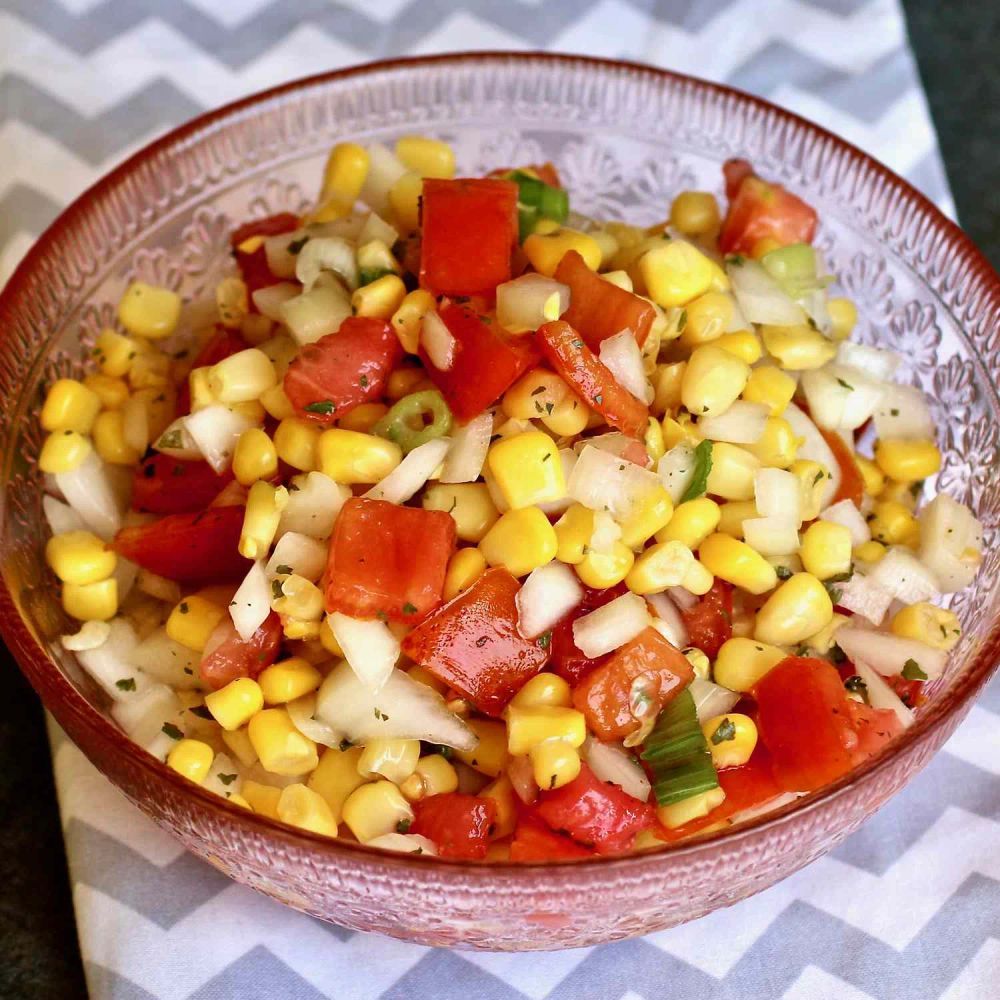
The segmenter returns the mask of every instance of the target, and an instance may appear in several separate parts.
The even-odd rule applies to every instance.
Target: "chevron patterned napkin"
[[[53,723],[51,736],[81,944],[91,995],[98,1000],[219,1000],[232,997],[358,1000],[479,997],[485,1000],[636,1000],[746,997],[821,1000],[964,998],[992,990],[1000,964],[1000,686],[997,682],[925,773],[837,851],[763,894],[684,927],[593,949],[529,955],[450,952],[349,931],[300,915],[227,880],[146,820],[90,765]],[[0,284],[61,206],[116,162],[156,134],[205,108],[294,77],[385,55],[479,48],[546,48],[636,59],[717,79],[767,97],[821,123],[869,151],[914,182],[947,212],[954,212],[897,0],[521,0],[450,3],[445,0],[170,0],[0,0],[0,258]]]

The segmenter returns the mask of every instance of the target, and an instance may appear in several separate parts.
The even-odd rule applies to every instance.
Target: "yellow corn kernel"
[[[345,205],[351,205],[357,200],[368,174],[370,158],[366,149],[357,143],[342,142],[333,146],[326,162],[320,199],[321,204],[332,201]]]
[[[354,314],[358,316],[388,320],[395,314],[406,296],[406,288],[400,277],[394,274],[386,274],[369,283],[358,288],[352,294],[351,303]]]
[[[296,469],[307,472],[316,470],[318,446],[321,433],[320,428],[295,418],[286,418],[280,422],[274,433],[274,448],[279,459]]]
[[[887,550],[886,546],[879,542],[871,540],[861,544],[854,548],[853,553],[854,559],[858,561],[870,564],[876,563],[885,556]]]
[[[205,706],[222,728],[228,732],[239,730],[261,711],[264,702],[263,693],[257,681],[247,677],[241,677],[232,681],[220,689],[209,693],[204,698]],[[259,758],[260,752],[252,735],[248,730],[247,735],[255,753]]]
[[[414,820],[412,808],[394,783],[386,780],[380,780],[373,783],[363,784],[352,793],[343,804],[342,811],[343,820],[357,839],[363,843],[383,835],[396,832],[401,825],[405,827]]]
[[[417,354],[422,317],[436,308],[436,302],[431,293],[423,289],[418,289],[406,295],[392,316],[390,322],[403,349],[410,354]]]
[[[445,142],[418,135],[410,135],[399,138],[394,146],[396,155],[408,169],[414,171],[422,177],[448,179],[455,175],[455,157],[452,148]]]
[[[837,351],[836,344],[824,337],[819,331],[805,325],[797,326],[779,326],[763,325],[760,330],[765,347],[770,355],[787,371],[798,371],[818,368],[832,360]]]
[[[86,584],[95,583],[110,577],[115,570],[117,559],[115,552],[107,547],[103,541],[89,531],[79,530],[62,533],[51,537],[46,544],[45,554],[48,565],[63,583]]]
[[[689,412],[697,416],[712,416],[725,412],[743,391],[750,373],[750,368],[744,361],[712,344],[696,347],[689,360],[682,381],[681,398],[684,405]]]
[[[569,395],[569,388],[562,378],[555,373],[543,368],[534,368],[523,375],[507,390],[502,399],[501,408],[504,414],[511,418],[525,420],[538,417],[545,413],[547,407],[550,403],[553,408]]]
[[[193,413],[208,406],[216,405],[219,401],[215,396],[209,385],[209,379],[210,367],[198,367],[191,370],[188,376],[188,384],[191,403],[191,412]]]
[[[747,519],[759,516],[754,499],[745,501],[730,501],[719,506],[720,517],[717,527],[718,532],[739,540],[744,539],[743,522]]]
[[[878,501],[874,506],[874,512],[869,518],[869,526],[873,539],[887,545],[899,544],[912,545],[919,541],[919,528],[916,519],[907,506],[896,501]]]
[[[763,404],[769,407],[772,416],[781,416],[794,395],[796,388],[796,380],[780,369],[770,364],[757,366],[752,370],[742,393],[742,397],[745,401]]]
[[[802,641],[818,632],[832,620],[833,606],[830,597],[822,583],[809,572],[796,573],[780,585],[757,612],[754,635],[757,640],[777,645],[791,645]]]
[[[388,407],[379,403],[364,403],[356,407],[337,421],[337,426],[342,429],[364,433],[370,433],[375,424],[388,412]]]
[[[425,489],[422,501],[423,509],[445,511],[450,513],[456,524],[457,537],[462,541],[478,543],[500,516],[490,496],[488,487],[483,483],[471,483],[449,484],[439,483]]]
[[[248,735],[264,769],[273,773],[286,776],[297,776],[306,774],[319,765],[316,744],[301,733],[294,725],[286,710],[278,708],[260,710],[248,722]]]
[[[243,432],[238,440],[233,454],[232,467],[236,479],[241,485],[249,487],[258,480],[271,478],[278,470],[278,453],[270,437],[261,428],[251,428]]]
[[[684,323],[680,336],[680,344],[692,348],[721,338],[734,317],[734,303],[732,297],[717,291],[708,291],[688,303],[685,307]]]
[[[257,761],[257,756],[248,737],[245,727],[230,731],[223,729],[220,735],[223,742],[236,759],[244,766],[248,768],[253,766]]]
[[[919,490],[915,491],[912,483],[898,482],[894,480],[887,480],[878,498],[882,501],[897,501],[912,511],[916,509]]]
[[[626,585],[633,592],[641,595],[660,592],[668,588],[681,585],[694,561],[693,554],[687,546],[678,541],[667,541],[654,544],[641,553],[625,578]]]
[[[297,573],[279,577],[281,593],[272,598],[272,609],[282,615],[305,622],[312,621],[318,622],[315,633],[318,637],[318,624],[324,612],[324,600],[323,593],[315,583]]]
[[[322,681],[322,676],[312,664],[300,657],[292,657],[273,664],[262,671],[257,679],[265,704],[270,705],[286,704],[315,691]]]
[[[282,789],[274,786],[264,784],[251,780],[245,780],[242,787],[242,794],[254,812],[272,819],[279,819],[277,808]]]
[[[555,524],[554,528],[557,538],[556,558],[567,564],[576,565],[582,562],[587,552],[594,528],[594,512],[578,503],[568,508]]]
[[[224,609],[216,604],[197,595],[192,595],[180,601],[172,610],[166,621],[166,632],[169,637],[187,648],[199,652],[203,651],[211,634],[226,613]]]
[[[64,583],[62,589],[62,606],[66,613],[77,620],[86,621],[92,620],[105,621],[113,617],[118,612],[118,594],[117,579],[110,578],[86,584]]]
[[[789,655],[784,650],[776,646],[747,637],[734,637],[723,643],[718,652],[713,669],[713,677],[715,682],[731,690],[746,693],[774,666]]]
[[[93,391],[77,379],[58,379],[51,385],[47,393],[40,415],[42,428],[51,432],[69,430],[84,434],[89,433],[101,408],[101,398]]]
[[[670,210],[670,224],[687,236],[702,236],[715,232],[719,227],[721,219],[718,204],[714,196],[708,192],[692,190],[686,190],[677,195],[672,202]]]
[[[909,484],[926,478],[940,470],[941,462],[941,454],[935,443],[929,440],[913,440],[888,439],[877,441],[875,447],[875,460],[880,470],[888,477],[896,482]]]
[[[240,806],[240,807],[252,812],[252,808],[248,800],[242,795],[238,793],[231,793],[227,792],[226,795],[227,801],[232,804]]]
[[[180,317],[181,299],[178,294],[165,288],[154,286],[141,282],[133,282],[125,291],[118,305],[118,318],[129,333],[148,339],[161,339],[172,335]]]
[[[676,541],[694,550],[718,527],[721,516],[719,505],[707,497],[702,497],[680,504],[674,511],[672,516],[666,525],[655,533],[656,541],[660,543]]]
[[[129,398],[129,388],[127,383],[122,379],[99,373],[91,373],[85,377],[83,384],[96,395],[103,409],[120,409]]]
[[[123,412],[119,410],[105,410],[98,415],[92,430],[94,447],[101,459],[110,464],[131,466],[137,464],[141,456],[139,452],[128,444],[125,438],[125,425]]]
[[[337,823],[327,802],[317,793],[303,784],[295,783],[282,788],[276,807],[278,819],[283,822],[318,834],[335,837],[338,831]]]
[[[415,232],[420,226],[420,206],[423,188],[423,179],[417,172],[409,171],[399,177],[391,186],[388,193],[388,201],[395,223],[404,234]]]
[[[556,232],[561,228],[559,223],[553,219],[540,218],[534,224],[532,231],[540,235],[550,235]],[[603,247],[602,249],[602,262],[603,260]]]
[[[435,753],[420,758],[411,774],[404,780],[400,782],[400,790],[406,799],[412,802],[435,795],[453,792],[458,789],[458,775],[452,764],[441,754]]]
[[[720,532],[709,536],[701,545],[699,551],[699,559],[713,575],[733,584],[755,595],[763,594],[775,587],[777,580],[776,570],[763,557],[747,544]]]
[[[172,363],[170,357],[149,345],[143,345],[133,359],[127,378],[132,389],[139,389],[157,387],[163,387],[171,384],[172,378]]]
[[[665,309],[683,306],[709,290],[713,279],[713,270],[710,260],[692,245],[680,240],[663,240],[660,244],[646,251],[639,260],[639,271],[649,295],[654,302]]]
[[[712,574],[703,563],[695,560],[688,567],[681,584],[684,589],[697,596],[705,595],[711,588],[714,582],[714,578]]]
[[[138,350],[136,342],[129,337],[108,328],[101,331],[96,340],[95,346],[92,353],[97,360],[103,374],[113,377],[121,377],[128,374]]]
[[[600,268],[606,268],[613,257],[617,254],[619,247],[618,241],[612,232],[606,229],[595,229],[590,234],[600,247],[602,255]]]
[[[815,521],[803,534],[799,553],[804,569],[822,581],[832,577],[848,573],[851,567],[852,551],[852,538],[850,530],[842,525],[826,521]]]
[[[542,423],[553,433],[562,437],[571,437],[583,431],[587,426],[592,415],[590,410],[581,398],[570,391],[565,398],[554,406],[551,413],[546,412],[540,416]]]
[[[279,383],[261,394],[260,402],[267,414],[278,421],[294,416],[295,410],[284,392],[283,386]]]
[[[340,823],[344,803],[355,790],[366,783],[366,779],[361,776],[357,766],[363,752],[362,747],[350,747],[343,750],[335,747],[325,749],[317,767],[309,776],[306,783],[309,788],[320,795],[327,803],[335,820]]]
[[[634,505],[629,513],[621,522],[621,542],[628,548],[637,549],[670,521],[674,512],[673,501],[665,488],[657,486],[645,492]]]
[[[756,334],[749,330],[742,330],[724,334],[714,341],[715,346],[732,354],[739,358],[749,365],[753,365],[762,358],[763,350],[760,340]]]
[[[697,430],[691,420],[689,414],[681,412],[676,419],[666,415],[663,419],[662,424],[664,439],[664,445],[668,451],[681,442],[696,445],[700,442]]]
[[[338,428],[322,431],[317,446],[319,471],[336,482],[348,485],[377,483],[397,467],[402,459],[402,452],[398,444],[376,436]]]
[[[565,741],[571,747],[580,747],[586,738],[586,723],[582,713],[574,709],[559,706],[541,705],[526,707],[511,705],[506,709],[508,750],[513,755],[527,754],[534,746],[549,740]]]
[[[249,313],[249,293],[247,285],[240,278],[234,277],[224,278],[216,287],[215,292],[216,307],[220,323],[224,326],[231,329],[239,329]]]
[[[606,281],[626,291],[633,292],[633,283],[625,270],[617,270],[603,273],[599,276]]]
[[[788,469],[794,461],[800,442],[788,421],[782,417],[770,416],[766,421],[763,433],[755,444],[746,445],[746,449],[758,458],[765,467]]]
[[[166,760],[167,766],[183,776],[199,785],[203,783],[209,772],[214,758],[214,753],[211,746],[201,741],[192,739],[181,739],[170,751]]]
[[[865,492],[873,497],[879,497],[886,483],[885,475],[875,462],[861,455],[855,454],[854,458],[863,480]]]
[[[571,782],[580,774],[581,762],[578,751],[563,739],[549,739],[530,748],[529,755],[532,763],[534,779],[540,788],[549,790],[561,787]]]
[[[730,500],[748,500],[754,497],[754,477],[761,464],[760,460],[748,450],[738,446],[724,442],[714,442],[712,446],[712,467],[709,473],[706,492]]]
[[[600,243],[591,235],[564,227],[546,235],[534,233],[526,238],[523,244],[523,251],[536,271],[548,277],[553,276],[559,263],[564,255],[571,250],[575,250],[581,255],[588,267],[595,271],[601,266],[603,254]]]
[[[810,460],[795,460],[787,469],[799,480],[800,490],[801,512],[803,521],[809,521],[815,519],[819,513],[826,480],[831,476],[829,471],[823,464]]]
[[[381,777],[399,785],[414,773],[420,756],[420,741],[413,739],[373,739],[367,743],[358,762],[358,772],[363,778],[372,779]]]
[[[609,551],[603,553],[589,548],[582,560],[575,566],[575,571],[582,582],[589,587],[597,589],[606,589],[626,580],[635,562],[635,553],[619,539],[612,543]]]
[[[831,297],[827,303],[827,307],[831,323],[831,338],[835,341],[841,341],[848,338],[856,325],[858,313],[855,305],[848,299],[840,297]]]
[[[555,673],[543,672],[533,676],[524,684],[510,702],[514,706],[527,708],[543,705],[562,707],[570,707],[572,703],[572,693],[568,682]]]
[[[549,562],[555,557],[558,546],[558,540],[554,529],[543,512],[537,507],[526,507],[505,512],[489,530],[479,544],[479,548],[489,566],[503,566],[515,576],[520,577]]]
[[[266,391],[274,387],[278,380],[274,365],[266,354],[258,348],[248,348],[224,359],[211,366],[208,372],[208,388],[216,399],[227,404],[243,403],[258,399]]]
[[[39,468],[45,473],[54,474],[69,472],[79,467],[91,452],[92,447],[89,439],[74,431],[66,430],[49,434],[43,444],[38,459]]]
[[[479,739],[475,748],[469,751],[455,750],[454,754],[458,759],[484,774],[494,778],[498,777],[506,768],[509,758],[507,742],[507,727],[500,721],[471,718],[465,721]]]
[[[643,443],[650,458],[654,463],[666,453],[666,449],[662,425],[654,417],[650,417],[647,422],[647,427],[643,437]]]
[[[288,501],[288,491],[283,487],[275,487],[266,481],[257,481],[251,487],[248,494],[239,546],[240,554],[249,559],[260,559],[265,558],[276,533],[281,513]]]
[[[338,657],[342,657],[344,653],[334,637],[329,625],[328,621],[325,617],[320,627],[319,639],[323,648],[332,655]]]
[[[283,634],[286,639],[307,641],[318,640],[322,623],[318,620],[299,620],[288,615],[283,621]]]
[[[654,398],[651,407],[651,412],[658,416],[677,409],[681,402],[681,388],[687,364],[686,360],[668,364],[657,364],[651,379],[654,392]]]
[[[957,644],[961,637],[961,629],[957,616],[952,612],[925,602],[921,602],[901,609],[893,618],[890,625],[891,632],[898,636],[919,641],[934,648],[949,651]]]
[[[741,766],[747,763],[757,744],[758,734],[754,721],[748,716],[738,713],[730,713],[725,715],[717,715],[705,721],[701,726],[702,732],[707,742],[714,766],[718,769]]]
[[[486,561],[479,548],[459,548],[450,558],[447,567],[443,591],[443,600],[448,601],[470,587],[486,571]]]
[[[496,805],[496,811],[494,823],[490,833],[491,839],[499,840],[512,834],[516,826],[519,812],[515,793],[511,781],[507,775],[502,775],[479,792],[480,797],[492,799]]]
[[[660,823],[668,829],[676,829],[696,819],[703,818],[723,803],[726,794],[723,788],[718,787],[665,806],[661,806],[656,809],[657,817]]]
[[[809,650],[821,655],[825,655],[829,653],[835,642],[835,632],[850,620],[847,616],[835,613],[829,623],[821,630],[805,640],[805,644]]]

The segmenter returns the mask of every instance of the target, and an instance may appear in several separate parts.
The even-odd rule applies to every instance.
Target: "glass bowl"
[[[151,818],[224,873],[300,910],[354,929],[375,930],[425,944],[508,950],[580,947],[675,925],[736,901],[785,877],[837,844],[916,774],[952,732],[995,667],[1000,636],[996,536],[1000,515],[998,464],[1000,280],[967,238],[909,185],[855,148],[797,117],[733,90],[635,64],[554,55],[480,53],[378,63],[293,83],[204,116],[148,146],[79,198],[39,240],[0,297],[0,445],[2,458],[0,628],[22,669],[53,715],[94,764]],[[462,173],[549,159],[558,165],[577,210],[647,224],[663,218],[672,195],[685,186],[721,192],[721,162],[734,154],[749,157],[764,176],[781,181],[816,206],[822,223],[816,243],[860,312],[859,335],[903,354],[903,377],[926,390],[935,401],[944,461],[937,483],[974,509],[986,525],[985,563],[974,587],[953,601],[966,635],[915,725],[885,752],[842,781],[763,818],[652,854],[550,865],[470,864],[384,853],[315,836],[254,815],[189,783],[128,741],[109,720],[101,697],[55,640],[68,627],[44,567],[38,413],[45,383],[81,370],[98,330],[115,322],[113,305],[127,282],[137,277],[194,296],[214,287],[234,223],[282,210],[302,211],[315,193],[327,149],[338,139],[389,140],[404,132],[430,133],[454,143]]]

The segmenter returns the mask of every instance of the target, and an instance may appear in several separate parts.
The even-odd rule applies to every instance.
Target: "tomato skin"
[[[745,160],[727,161],[723,168],[730,205],[720,233],[719,248],[723,254],[753,254],[756,246],[764,239],[772,239],[783,246],[799,243],[811,243],[816,231],[817,215],[813,208],[780,185],[766,182],[754,174],[751,165]]]
[[[650,304],[637,296],[605,280],[589,268],[577,251],[571,250],[562,257],[555,272],[555,279],[570,287],[570,307],[560,318],[576,330],[591,350],[598,352],[602,341],[627,329],[631,331],[640,347],[644,343],[655,317],[655,311]]]
[[[605,855],[623,853],[630,848],[637,833],[654,826],[656,821],[653,805],[641,802],[629,795],[616,785],[600,781],[586,763],[582,763],[580,775],[571,782],[557,789],[540,792],[536,812],[553,831],[563,831],[575,841],[594,848],[597,854]]]
[[[279,213],[262,219],[248,221],[233,231],[230,237],[230,243],[243,279],[251,293],[250,306],[252,312],[257,312],[252,299],[252,293],[259,288],[274,284],[278,281],[268,267],[266,253],[262,245],[250,254],[239,250],[239,245],[253,236],[262,236],[267,237],[293,231],[299,227],[299,217],[291,213]]]
[[[511,254],[517,245],[518,229],[517,205],[518,185],[512,181],[493,178],[444,180],[424,179],[421,206],[422,241],[419,280],[421,286],[438,295],[493,295],[497,285],[511,279]]]
[[[689,643],[705,652],[710,659],[714,659],[723,643],[732,637],[733,593],[732,585],[717,578],[708,592],[700,598],[696,604],[689,608],[679,610],[689,634]]]
[[[593,851],[575,842],[568,837],[551,830],[531,812],[524,811],[518,820],[510,847],[510,860],[522,862],[548,862],[558,860],[565,860],[592,856]]]
[[[490,831],[495,823],[497,807],[493,799],[455,792],[432,795],[413,804],[415,817],[409,831],[426,837],[435,843],[440,857],[473,860],[483,859],[486,855],[489,844]]]
[[[860,509],[864,495],[864,481],[856,462],[850,450],[838,433],[818,427],[821,434],[836,458],[841,474],[841,481],[831,503],[835,503],[847,499],[852,502]]]
[[[469,588],[429,616],[405,637],[402,644],[403,652],[475,705],[484,714],[497,717],[524,683],[541,670],[548,658],[548,649],[539,646],[537,640],[525,640],[518,632],[515,598],[520,586],[516,578],[503,568],[494,568],[486,572]]]
[[[453,362],[449,369],[443,370],[436,367],[421,346],[418,351],[428,376],[441,392],[456,419],[464,423],[479,415],[496,400],[525,372],[539,363],[539,355],[531,336],[512,336],[494,322],[488,322],[468,305],[449,302],[441,305],[438,314],[456,340]]]
[[[201,583],[242,579],[251,563],[239,554],[238,547],[244,516],[244,506],[218,506],[195,513],[170,514],[152,523],[120,529],[110,546],[119,554],[149,571],[172,580],[187,583]]]
[[[183,461],[161,453],[154,453],[140,463],[134,474],[132,489],[132,505],[135,510],[155,514],[168,514],[189,513],[204,510],[234,478],[231,470],[218,475],[206,461]]]
[[[890,709],[876,709],[862,703],[847,699],[847,711],[853,728],[858,738],[857,746],[852,755],[852,761],[855,766],[876,753],[892,739],[902,731],[902,723]]]
[[[441,603],[447,564],[455,545],[456,530],[454,520],[448,513],[401,506],[381,500],[358,497],[347,500],[336,520],[328,556],[325,595],[327,609],[360,618],[373,618],[380,615],[397,622],[416,623]]]
[[[560,319],[540,326],[536,335],[542,353],[556,371],[585,402],[602,416],[607,423],[631,437],[640,437],[646,429],[649,415],[648,407],[619,384],[610,371],[599,359],[573,327]]]
[[[278,659],[283,633],[280,617],[272,611],[246,642],[240,637],[228,614],[220,623],[221,641],[203,656],[199,670],[204,682],[216,691],[239,677],[257,678],[261,671]]]
[[[284,378],[283,389],[300,419],[328,426],[361,404],[381,397],[384,393],[388,376],[403,357],[403,350],[388,321],[362,317],[349,317],[341,325],[338,331],[302,348],[290,364]],[[309,409],[310,405],[331,403],[329,412],[319,412]]]
[[[642,722],[632,714],[631,692],[634,682],[641,677],[649,678],[643,689],[656,707],[650,710],[655,715],[694,678],[694,671],[686,657],[653,628],[649,627],[609,656],[605,663],[590,673],[573,690],[573,705],[586,716],[588,726],[599,739],[606,741],[619,740],[638,729]]]
[[[573,622],[578,618],[604,605],[629,591],[623,582],[613,587],[603,590],[585,587],[583,601],[553,628],[550,644],[550,668],[574,687],[589,673],[608,660],[608,656],[588,659],[576,645],[573,636]]]

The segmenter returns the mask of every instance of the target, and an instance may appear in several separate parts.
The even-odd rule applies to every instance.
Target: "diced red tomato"
[[[465,423],[481,413],[501,396],[518,377],[538,363],[539,355],[531,336],[511,336],[493,320],[479,314],[467,304],[445,303],[437,311],[455,340],[454,357],[450,368],[444,370],[436,367],[421,346],[419,352],[429,377],[440,390],[456,419]]]
[[[402,358],[403,351],[398,339],[387,321],[367,317],[350,317],[344,321],[338,331],[302,348],[289,366],[284,378],[283,389],[301,419],[330,425],[360,404],[383,397],[389,374]]]
[[[689,635],[689,643],[705,652],[709,658],[714,659],[723,643],[732,637],[733,593],[732,585],[717,578],[708,592],[691,607],[680,611]]]
[[[641,721],[632,711],[636,703],[641,702],[648,714],[654,716],[694,678],[693,669],[686,657],[653,628],[649,627],[612,654],[605,663],[587,675],[573,690],[573,703],[586,717],[588,726],[602,741],[620,740],[639,728]]]
[[[385,501],[358,497],[347,500],[337,518],[330,546],[326,576],[326,609],[361,618],[385,617],[393,621],[415,623],[440,604],[447,565],[455,544],[456,531],[454,519],[446,512],[401,506]]]
[[[813,208],[780,185],[766,182],[754,174],[751,164],[744,160],[730,160],[723,167],[730,205],[719,236],[719,248],[723,254],[753,254],[758,244],[765,239],[772,239],[783,246],[798,243],[811,243],[816,231],[817,215]]]
[[[231,234],[230,242],[243,279],[250,293],[260,288],[275,284],[278,280],[271,272],[267,263],[266,253],[262,245],[250,254],[239,250],[239,246],[251,237],[258,236],[268,237],[294,231],[299,225],[299,217],[291,213],[280,213],[258,220],[252,220],[240,226]],[[251,310],[255,310],[251,297]]]
[[[605,280],[589,268],[577,251],[571,250],[562,257],[555,273],[556,280],[570,287],[570,306],[561,318],[577,331],[590,349],[597,352],[602,341],[627,329],[631,331],[640,346],[644,343],[655,317],[655,310],[651,304],[637,296]]]
[[[609,657],[589,658],[576,646],[573,636],[573,622],[578,618],[606,604],[627,592],[626,584],[622,583],[604,590],[585,587],[583,599],[578,606],[559,622],[552,630],[550,645],[550,668],[573,686],[577,684],[588,674],[606,661]]]
[[[639,437],[646,430],[649,414],[647,406],[621,386],[610,371],[598,358],[572,326],[561,320],[545,324],[537,330],[538,342],[543,354],[553,367],[585,401],[591,408],[600,413],[606,422],[628,436]]]
[[[510,860],[522,862],[545,862],[587,857],[592,855],[591,850],[578,844],[567,836],[555,832],[529,812],[525,811],[519,818],[510,846]]]
[[[161,453],[154,453],[144,460],[134,472],[132,490],[132,505],[135,510],[157,514],[189,513],[204,510],[234,478],[231,469],[220,475],[205,461],[182,461]]]
[[[229,329],[217,323],[212,335],[205,343],[194,360],[192,368],[214,365],[225,358],[245,349],[249,346],[238,331]],[[190,389],[187,379],[178,387],[176,411],[179,415],[187,414],[190,410]]]
[[[518,615],[515,600],[520,584],[506,569],[495,568],[486,572],[469,588],[427,618],[403,639],[403,652],[461,694],[485,715],[498,716],[524,683],[541,670],[548,658],[547,644],[523,638],[517,628]]]
[[[441,857],[473,860],[485,858],[489,844],[490,831],[496,821],[496,803],[493,799],[455,792],[430,796],[414,803],[414,820],[408,832],[424,836],[434,842]]]
[[[925,682],[921,680],[908,680],[900,675],[884,678],[900,699],[909,707],[914,708],[921,704],[924,699],[924,692]]]
[[[835,780],[872,754],[900,730],[900,725],[890,711],[870,709],[849,699],[836,669],[828,661],[812,658],[788,657],[772,668],[751,691],[758,705],[758,727],[760,738],[772,757],[775,777],[784,790],[811,791]]]
[[[842,438],[834,431],[819,428],[821,434],[836,458],[841,474],[841,480],[832,502],[838,502],[845,499],[851,500],[859,509],[864,496],[864,481],[856,462],[849,448]]]
[[[203,681],[216,691],[239,677],[255,678],[278,659],[283,633],[280,617],[272,610],[266,619],[251,636],[249,640],[244,641],[237,632],[228,614],[223,619],[209,643],[209,652],[204,655],[199,668]],[[213,646],[212,639],[218,643]]]
[[[530,164],[519,167],[507,167],[496,169],[490,172],[488,176],[493,177],[504,177],[511,172],[518,171],[532,172],[542,181],[552,187],[561,188],[562,184],[556,167],[550,162],[540,164]]]
[[[242,578],[251,564],[239,554],[238,549],[244,514],[243,506],[218,506],[200,512],[171,514],[151,523],[121,529],[112,541],[112,548],[119,554],[151,572],[175,581],[193,583],[236,580]]]
[[[487,178],[483,179],[424,179],[421,206],[422,239],[420,273],[420,285],[438,295],[493,295],[497,285],[511,279],[511,256],[518,239],[518,186],[513,181]]]
[[[600,781],[585,762],[577,778],[560,788],[540,793],[537,813],[552,830],[564,832],[577,842],[594,848],[598,854],[617,854],[628,850],[639,832],[654,826],[656,821],[653,806],[629,795],[617,785]]]

